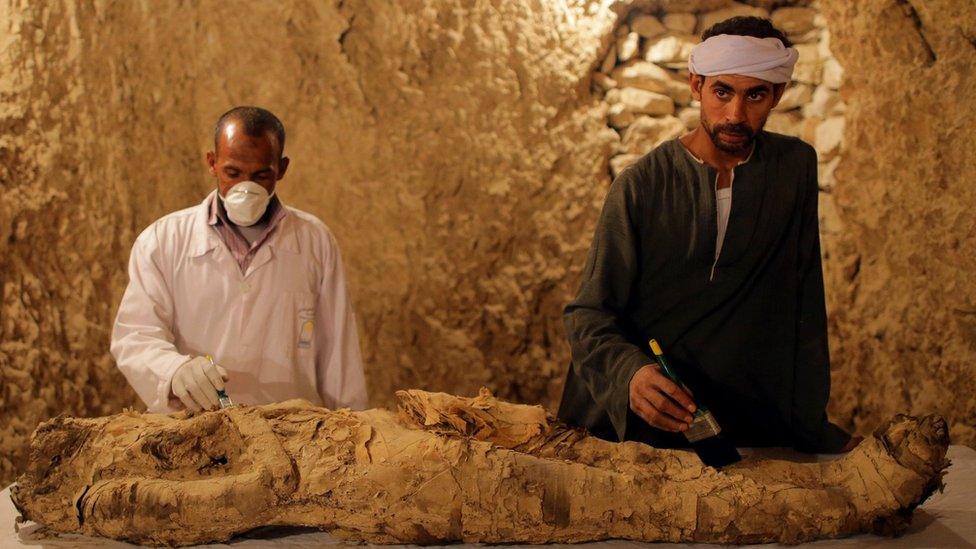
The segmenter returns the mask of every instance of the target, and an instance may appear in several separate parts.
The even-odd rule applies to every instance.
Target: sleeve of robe
[[[642,350],[629,341],[621,321],[621,315],[629,302],[638,273],[637,232],[636,213],[639,209],[639,192],[635,167],[626,170],[612,183],[597,225],[582,277],[581,285],[576,297],[564,310],[564,322],[572,352],[572,367],[592,396],[595,404],[606,410],[619,440],[624,440],[629,402],[629,383],[636,370],[652,361]]]
[[[799,279],[797,345],[795,365],[792,419],[794,435],[794,445],[798,450],[815,453],[832,453],[840,451],[849,440],[851,435],[827,419],[826,407],[830,391],[830,362],[827,335],[827,327],[818,215],[817,159],[815,151],[808,146],[807,173],[805,183],[799,244],[798,270]]]

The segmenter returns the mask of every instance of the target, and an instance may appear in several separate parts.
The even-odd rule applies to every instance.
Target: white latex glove
[[[207,357],[194,357],[179,367],[174,375],[171,384],[171,393],[180,400],[187,409],[194,411],[219,407],[217,391],[224,389],[224,383],[228,378],[227,370],[213,363]]]

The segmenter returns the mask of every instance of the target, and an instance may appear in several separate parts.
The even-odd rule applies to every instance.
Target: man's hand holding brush
[[[662,373],[658,364],[649,364],[640,368],[631,379],[629,386],[629,400],[631,410],[651,426],[671,432],[682,432],[687,430],[693,421],[693,414],[696,409],[692,396],[686,389],[675,383]]]

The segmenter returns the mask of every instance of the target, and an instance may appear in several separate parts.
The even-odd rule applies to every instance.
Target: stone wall
[[[203,164],[216,117],[234,104],[259,104],[276,112],[286,124],[292,166],[280,189],[284,201],[322,217],[338,236],[352,286],[373,405],[389,404],[395,388],[416,387],[473,394],[483,384],[511,399],[552,402],[567,363],[559,311],[570,295],[608,179],[605,167],[615,135],[605,127],[605,106],[588,93],[589,75],[616,17],[607,4],[582,0],[557,3],[363,0],[236,3],[218,2],[30,2],[0,0],[0,288],[0,485],[13,477],[27,437],[39,421],[57,414],[103,415],[138,403],[107,352],[111,321],[127,280],[125,266],[131,244],[140,230],[164,213],[196,203],[213,187]]]
[[[840,227],[830,193],[842,143],[845,106],[838,92],[844,71],[830,51],[830,34],[815,2],[810,5],[784,1],[771,11],[762,2],[732,3],[721,8],[695,11],[653,10],[636,5],[624,13],[613,33],[613,42],[593,76],[593,91],[608,103],[608,123],[620,136],[609,166],[614,176],[638,158],[662,143],[699,126],[700,104],[692,98],[688,80],[687,61],[691,48],[699,42],[701,33],[714,23],[733,16],[746,15],[770,18],[776,26],[786,33],[800,53],[793,80],[767,122],[766,130],[802,138],[817,148],[820,164],[822,231],[833,234],[839,232]]]
[[[573,292],[610,175],[609,162],[622,146],[602,91],[593,93],[594,77],[631,10],[660,15],[661,24],[680,25],[679,9],[700,14],[732,5],[724,0],[522,2],[514,0],[384,0],[252,2],[246,10],[226,2],[0,2],[0,485],[12,479],[28,435],[40,420],[59,413],[98,415],[138,403],[107,353],[109,329],[126,277],[124,269],[130,245],[143,226],[165,213],[198,202],[212,186],[203,162],[213,120],[233,104],[260,104],[282,116],[293,166],[280,191],[285,201],[319,215],[337,234],[351,280],[373,405],[388,404],[394,388],[415,387],[472,394],[483,383],[505,398],[551,404],[557,400],[568,357],[559,313]],[[973,126],[972,20],[946,21],[939,11],[906,12],[903,3],[858,2],[858,9],[830,0],[823,8],[839,63],[849,68],[840,92],[847,106],[844,142],[832,189],[840,236],[826,246],[836,379],[833,417],[867,429],[892,411],[934,409],[951,417],[958,440],[971,445],[974,404],[949,392],[973,389],[973,265],[973,193],[957,176],[972,158],[961,142]],[[874,16],[889,18],[893,30],[919,19],[928,27],[932,62],[919,42],[871,38]],[[783,2],[752,3],[775,14]]]
[[[107,352],[108,337],[116,305],[126,282],[125,264],[134,236],[155,217],[197,201],[206,190],[202,158],[211,112],[198,116],[200,99],[214,83],[196,79],[206,65],[187,65],[185,61],[195,59],[206,37],[184,40],[195,24],[181,8],[105,2],[92,4],[0,2],[0,185],[0,285],[2,292],[0,323],[0,480],[10,480],[15,464],[21,461],[25,439],[39,421],[61,413],[88,415],[108,414],[138,403]]]
[[[976,189],[969,175],[976,161],[976,13],[971,2],[887,0],[848,2],[824,2],[823,13],[831,30],[831,47],[846,72],[840,92],[847,106],[843,148],[831,191],[842,230],[826,241],[828,302],[835,371],[831,412],[863,429],[873,429],[880,419],[897,412],[937,412],[949,419],[952,442],[976,446],[976,215]]]

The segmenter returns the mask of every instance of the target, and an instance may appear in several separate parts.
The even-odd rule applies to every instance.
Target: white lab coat
[[[215,192],[199,205],[162,217],[142,232],[133,246],[128,269],[130,280],[119,307],[111,339],[111,352],[124,375],[151,412],[172,412],[183,408],[179,401],[171,397],[171,380],[177,368],[194,356],[212,355],[215,362],[228,370],[227,393],[238,404],[262,404],[300,397],[325,407],[365,409],[367,398],[354,314],[348,296],[339,249],[331,231],[313,215],[291,208],[256,253],[245,275],[209,221],[208,205]]]

